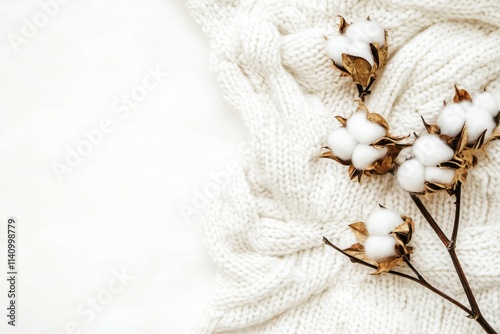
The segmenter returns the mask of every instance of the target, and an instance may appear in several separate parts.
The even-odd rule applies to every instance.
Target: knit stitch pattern
[[[456,84],[474,94],[484,87],[495,94],[500,94],[500,2],[496,0],[466,0],[458,1],[426,0],[418,1],[402,0],[344,1],[186,0],[190,11],[210,39],[213,68],[226,98],[240,113],[249,131],[250,162],[212,204],[204,220],[205,242],[218,269],[214,297],[194,333],[449,333],[466,334],[483,332],[479,325],[466,317],[463,311],[417,284],[392,275],[370,276],[371,269],[350,263],[348,259],[322,243],[322,235],[344,248],[355,242],[347,224],[364,220],[379,203],[414,218],[417,230],[412,243],[416,250],[411,260],[427,280],[466,304],[466,299],[447,252],[409,198],[391,175],[366,179],[360,184],[349,181],[346,168],[331,160],[317,159],[328,135],[336,125],[335,115],[348,116],[357,109],[357,91],[350,78],[341,78],[326,55],[324,37],[335,33],[339,14],[351,21],[370,16],[389,32],[389,58],[366,101],[367,108],[386,117],[395,136],[423,130],[421,117],[434,122],[445,101],[452,98]],[[493,142],[488,149],[488,154],[470,174],[463,188],[461,224],[457,252],[485,317],[495,329],[500,330],[500,165],[500,142]],[[453,198],[441,193],[423,199],[425,204],[447,233],[451,233],[454,211]]]

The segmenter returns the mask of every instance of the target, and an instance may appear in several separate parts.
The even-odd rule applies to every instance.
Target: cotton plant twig
[[[476,299],[472,290],[456,253],[456,245],[460,220],[461,186],[461,182],[458,182],[455,193],[455,203],[456,207],[451,240],[447,237],[420,199],[418,195],[410,193],[410,196],[426,220],[433,229],[446,248],[452,260],[452,262],[456,271],[471,308],[470,312],[468,312],[468,317],[476,321],[489,334],[497,334],[497,333],[486,320],[483,316],[480,310]]]
[[[484,318],[456,253],[456,248],[460,222],[461,200],[461,187],[467,176],[468,170],[474,168],[478,162],[478,156],[490,142],[500,139],[500,131],[493,132],[500,124],[500,105],[492,93],[485,91],[478,94],[473,99],[468,92],[455,86],[455,95],[451,103],[445,104],[435,124],[428,123],[422,118],[426,132],[426,136],[414,134],[416,138],[411,145],[403,141],[408,137],[400,137],[389,134],[389,123],[379,114],[368,111],[362,102],[357,111],[348,118],[336,116],[341,125],[328,136],[326,151],[320,157],[332,159],[345,166],[349,166],[348,173],[350,179],[360,182],[361,178],[391,173],[396,177],[400,186],[406,191],[447,250],[466,296],[470,309],[428,283],[411,264],[409,257],[413,250],[408,244],[414,231],[413,221],[405,226],[392,225],[392,220],[379,220],[379,227],[391,225],[391,229],[382,233],[362,222],[349,225],[359,241],[343,251],[324,238],[325,243],[350,258],[353,262],[377,269],[376,274],[387,272],[416,282],[461,308],[489,334],[498,334]],[[444,190],[455,197],[455,214],[451,238],[446,234],[422,202],[420,196]],[[360,98],[364,100],[375,77],[371,71],[365,69],[362,73],[371,74],[361,78],[351,73],[359,73],[356,66],[367,65],[362,59],[355,64],[343,53],[341,60],[337,53],[341,52],[342,37],[331,40],[332,45],[337,43],[337,49],[331,48],[331,58],[351,75],[357,86]],[[392,269],[401,262],[405,263],[417,277],[410,276]],[[343,34],[348,25],[341,19],[339,33]],[[457,122],[449,121],[452,115],[463,115],[462,119]],[[397,240],[394,248],[388,236],[391,235]],[[405,149],[410,147],[412,149],[402,154]],[[349,71],[353,64],[355,71]]]
[[[472,310],[471,310],[455,299],[446,294],[429,283],[413,266],[410,261],[408,257],[405,256],[403,259],[409,268],[414,272],[417,277],[412,276],[404,273],[393,270],[388,271],[387,273],[404,278],[419,284],[440,296],[441,297],[449,301],[463,310],[471,316],[475,315]],[[323,242],[327,245],[333,248],[351,260],[351,262],[356,263],[375,269],[378,267],[355,257],[347,253],[341,249],[337,246],[331,243],[327,238],[323,237]]]

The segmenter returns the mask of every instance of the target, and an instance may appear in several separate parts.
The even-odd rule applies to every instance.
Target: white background
[[[222,179],[213,179],[210,175],[223,175],[229,163],[241,158],[237,152],[245,137],[245,130],[239,116],[223,99],[214,77],[209,68],[209,43],[181,1],[167,0],[74,0],[48,8],[49,15],[44,13],[39,1],[1,0],[0,5],[0,310],[0,333],[187,333],[202,314],[212,292],[215,269],[203,245],[199,216],[204,212],[204,201],[214,197]],[[18,226],[18,325],[14,330],[7,325],[6,238],[7,219],[15,216]],[[142,82],[148,75],[148,69],[158,68],[169,74],[126,115],[120,100],[126,95],[143,92]],[[54,169],[55,162],[68,166],[66,160],[69,151],[79,149],[87,155],[58,177]],[[98,135],[90,148],[84,133],[97,129],[104,118],[114,124],[109,134]],[[132,278],[124,283],[116,281],[114,272],[124,272]],[[88,302],[94,299],[97,304],[93,310]],[[204,190],[212,193],[200,197]],[[55,3],[49,0],[40,3]]]

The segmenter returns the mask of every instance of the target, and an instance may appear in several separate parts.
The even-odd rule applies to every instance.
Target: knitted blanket
[[[422,130],[421,116],[434,122],[445,101],[454,97],[454,83],[474,94],[487,86],[489,91],[500,94],[500,2],[495,0],[428,0],[418,1],[402,0],[344,1],[186,0],[191,12],[211,41],[213,67],[225,96],[240,113],[249,130],[247,163],[242,173],[233,179],[207,213],[204,224],[207,247],[218,268],[214,297],[195,333],[482,333],[481,328],[460,309],[413,282],[392,275],[370,276],[371,269],[353,263],[321,242],[323,235],[344,249],[354,242],[348,224],[362,220],[380,204],[414,218],[417,228],[411,245],[415,248],[412,262],[434,285],[466,304],[466,299],[448,255],[409,197],[390,175],[366,179],[360,184],[348,180],[346,167],[327,159],[317,159],[328,135],[337,123],[335,115],[347,116],[357,109],[357,91],[350,78],[341,78],[325,53],[325,37],[337,30],[338,14],[350,21],[369,16],[381,24],[389,33],[389,58],[366,101],[367,108],[386,117],[394,134],[401,135]],[[470,174],[462,190],[462,216],[457,252],[485,317],[495,329],[500,328],[500,144],[496,142],[488,147],[488,154]],[[425,198],[424,203],[447,233],[451,231],[454,212],[453,197],[440,193]]]

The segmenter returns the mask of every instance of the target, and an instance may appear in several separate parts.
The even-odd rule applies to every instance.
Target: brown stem
[[[466,276],[463,270],[455,250],[460,218],[461,183],[458,182],[455,194],[456,198],[456,208],[451,240],[447,238],[447,237],[424,205],[416,194],[409,194],[427,221],[434,230],[440,239],[446,247],[451,258],[461,284],[472,309],[472,314],[468,314],[470,318],[476,320],[488,334],[497,334],[495,330],[490,326],[481,313],[479,307]]]
[[[350,259],[352,263],[358,263],[377,270],[377,266],[371,264],[355,257],[347,253],[343,250],[330,242],[326,237],[323,237],[323,242],[327,245],[333,248]],[[418,281],[419,280],[409,275],[395,271],[389,271],[390,274],[394,274],[394,275],[403,277],[414,281]]]
[[[493,327],[488,323],[484,317],[480,314],[475,320],[483,329],[486,333],[491,334],[497,334],[497,333]]]
[[[460,280],[461,284],[473,311],[476,317],[482,314],[481,313],[469,283],[463,270],[460,263],[455,251],[454,247],[448,250],[449,254],[451,258],[456,271]]]
[[[436,288],[426,281],[423,277],[412,265],[407,257],[402,258],[408,266],[417,276],[417,278],[400,272],[391,270],[387,273],[391,274],[408,279],[419,284],[440,296],[445,299],[449,301],[463,310],[467,313],[472,317],[475,317],[475,314],[468,308],[453,298]],[[323,237],[323,242],[327,245],[333,248],[350,259],[354,263],[358,263],[377,270],[377,266],[371,264],[355,257],[347,253],[346,252],[330,242],[326,237]],[[493,332],[492,334],[497,334]]]
[[[437,294],[443,298],[449,301],[463,310],[471,316],[474,316],[474,313],[468,308],[456,300],[447,295],[433,286],[427,282],[421,274],[414,268],[409,259],[405,256],[403,259],[404,261],[408,266],[417,276],[420,284],[430,290]]]
[[[471,289],[470,285],[467,280],[466,276],[463,270],[455,251],[459,225],[460,219],[461,188],[461,184],[462,183],[458,182],[457,187],[455,191],[456,202],[455,203],[456,206],[454,222],[450,243],[447,248],[462,285],[470,304],[472,309],[476,315],[480,315],[481,313],[477,302]]]
[[[450,242],[449,240],[437,223],[431,215],[418,196],[418,195],[411,193],[409,193],[412,199],[422,214],[428,222],[442,242],[446,247],[448,247]]]
[[[454,227],[453,225],[452,236],[448,248],[455,247],[457,239],[459,224],[460,217],[461,203],[461,182],[459,181],[458,180],[457,185],[455,191],[455,196],[456,200],[455,205],[456,205],[455,212]]]

